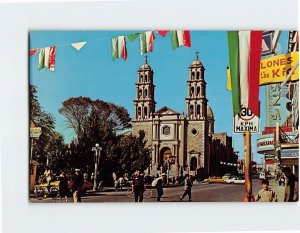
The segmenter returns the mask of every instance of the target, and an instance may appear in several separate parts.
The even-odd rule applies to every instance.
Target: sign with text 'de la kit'
[[[39,138],[39,136],[40,136],[42,132],[41,127],[31,127],[30,130],[30,137],[33,138]]]
[[[233,132],[239,134],[247,132],[245,131],[250,131],[250,133],[260,133],[260,118],[254,115],[250,109],[243,107],[242,106],[240,113],[234,116],[234,122],[233,126],[234,128]]]

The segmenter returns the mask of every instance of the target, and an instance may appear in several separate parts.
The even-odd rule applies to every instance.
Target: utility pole
[[[245,162],[245,183],[246,195],[245,193],[246,198],[243,200],[250,203],[252,199],[252,188],[251,169],[251,135],[250,131],[247,130],[245,134],[244,133],[244,138]]]

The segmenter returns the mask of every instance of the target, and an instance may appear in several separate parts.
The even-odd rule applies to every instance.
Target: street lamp
[[[95,165],[94,178],[94,182],[93,191],[97,191],[97,179],[98,165],[101,155],[102,146],[101,148],[97,142],[95,145],[96,146],[92,148],[92,151],[95,151],[95,155],[94,159]]]

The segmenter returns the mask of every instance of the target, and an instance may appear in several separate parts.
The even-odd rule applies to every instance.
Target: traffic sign
[[[31,127],[30,130],[30,137],[33,138],[39,138],[40,134],[41,136],[42,130],[41,132],[41,127]]]
[[[246,133],[244,132],[249,131],[252,133],[259,133],[260,131],[259,127],[260,119],[260,118],[254,115],[250,109],[243,107],[242,106],[240,113],[234,116],[234,133]]]

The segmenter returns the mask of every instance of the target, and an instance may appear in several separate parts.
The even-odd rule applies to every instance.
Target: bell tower
[[[146,54],[145,58],[145,62],[138,70],[138,79],[136,83],[136,96],[134,102],[134,117],[133,121],[146,121],[152,118],[152,113],[156,112],[155,111],[155,106],[156,102],[154,100],[154,91],[155,87],[153,83],[153,75],[154,73],[148,63],[148,58]]]
[[[207,117],[207,110],[206,87],[206,83],[204,79],[204,73],[205,69],[201,62],[199,61],[198,54],[200,52],[196,52],[196,57],[194,61],[189,67],[189,78],[187,82],[188,84],[188,94],[186,100],[186,107],[187,119],[190,120],[205,120]]]

